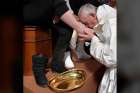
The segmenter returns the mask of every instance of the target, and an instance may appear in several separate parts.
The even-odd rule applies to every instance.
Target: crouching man
[[[99,87],[98,92],[99,93],[116,93],[117,84],[116,81],[117,77],[116,72],[117,74],[116,67],[116,30],[116,9],[111,7],[110,6],[105,4],[100,6],[97,8],[94,6],[90,4],[84,4],[80,9],[78,14],[80,21],[88,27],[93,29],[93,31],[87,31],[83,32],[86,34],[81,34],[79,38],[80,40],[86,42],[86,41],[90,41],[89,48],[90,55],[96,59],[99,62],[106,66],[107,68],[105,72]],[[74,34],[75,36],[73,36],[71,41],[75,41],[75,42],[71,42],[71,45],[75,45],[76,40],[75,40],[76,34]]]

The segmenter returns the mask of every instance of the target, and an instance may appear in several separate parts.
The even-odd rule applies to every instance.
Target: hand
[[[85,32],[81,34],[81,33],[78,34],[80,42],[81,41],[86,41],[91,40],[94,35],[94,33],[92,29],[86,27],[83,31]]]

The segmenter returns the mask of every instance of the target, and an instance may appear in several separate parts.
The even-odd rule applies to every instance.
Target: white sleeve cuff
[[[98,37],[97,36],[93,36],[91,41],[92,43],[99,42],[100,41]]]

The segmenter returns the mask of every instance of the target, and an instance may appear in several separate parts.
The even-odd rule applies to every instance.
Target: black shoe
[[[52,61],[51,66],[52,71],[59,73],[61,73],[67,70],[66,69],[64,66],[63,62],[53,62]]]
[[[35,79],[36,83],[40,86],[43,87],[47,87],[48,85],[48,81],[45,75],[45,68],[48,61],[48,58],[42,55],[33,55],[32,58],[32,63],[33,63],[32,67]]]

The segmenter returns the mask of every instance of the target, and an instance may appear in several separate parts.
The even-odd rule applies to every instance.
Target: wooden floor
[[[104,72],[105,68],[100,64],[94,60],[90,59],[87,60],[78,62],[75,62],[76,67],[77,69],[81,69],[85,71],[87,75],[86,82],[83,87],[80,88],[71,92],[68,93],[96,93],[97,89],[97,85],[98,86]],[[36,84],[33,76],[24,76],[24,93],[55,93],[55,92],[51,90],[47,87],[48,88],[42,88],[37,85]],[[53,73],[52,72],[50,68],[49,71],[46,75],[49,79],[53,76],[57,74]]]

